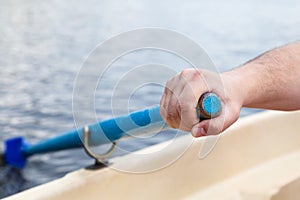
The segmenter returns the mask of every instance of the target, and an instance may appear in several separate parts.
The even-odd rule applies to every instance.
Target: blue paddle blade
[[[26,158],[22,151],[22,149],[26,148],[27,145],[23,137],[15,137],[17,138],[12,138],[5,141],[5,147],[6,147],[4,155],[6,164],[22,169],[25,165],[26,163]]]

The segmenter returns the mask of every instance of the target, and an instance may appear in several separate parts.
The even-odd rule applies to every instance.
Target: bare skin
[[[160,103],[161,107],[161,116],[170,127],[192,132],[193,137],[198,137],[207,135],[218,134],[222,132],[235,122],[239,117],[240,111],[242,107],[260,108],[266,109],[290,111],[300,109],[300,42],[296,42],[291,44],[269,51],[237,68],[219,75],[209,71],[196,69],[187,69],[167,81],[166,87]],[[206,92],[214,92],[219,96],[222,102],[222,110],[221,115],[216,118],[199,122],[195,110],[199,97]]]

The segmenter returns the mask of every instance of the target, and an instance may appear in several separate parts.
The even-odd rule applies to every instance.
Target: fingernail
[[[197,127],[193,127],[192,131],[191,132],[194,137],[206,136],[206,132],[205,132],[204,128],[200,127],[202,128]]]
[[[200,131],[200,136],[206,136],[206,132],[205,132],[204,128],[200,128],[199,133]]]

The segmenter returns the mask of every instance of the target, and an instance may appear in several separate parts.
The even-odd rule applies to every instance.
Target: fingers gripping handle
[[[215,94],[213,93],[204,93],[199,99],[197,109],[197,114],[200,121],[202,120],[214,118],[220,115],[222,107],[220,98]]]

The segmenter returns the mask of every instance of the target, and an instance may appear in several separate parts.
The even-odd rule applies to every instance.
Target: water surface
[[[256,0],[241,1],[237,0],[221,1],[204,1],[194,0],[186,2],[170,0],[162,1],[157,0],[147,1],[131,0],[124,2],[111,1],[81,0],[66,1],[52,0],[43,2],[34,0],[21,1],[13,0],[2,0],[0,4],[0,124],[1,130],[0,141],[16,136],[24,136],[28,141],[33,143],[66,131],[75,128],[72,113],[72,95],[73,83],[82,63],[95,46],[106,39],[121,32],[143,27],[159,27],[171,29],[183,33],[201,44],[214,61],[219,71],[228,70],[269,49],[296,40],[300,39],[300,2],[295,0],[262,1]],[[24,189],[56,179],[71,171],[87,166],[93,162],[86,156],[82,150],[73,150],[32,157],[25,169],[21,171],[8,167],[0,169],[0,197],[15,193]],[[147,51],[126,57],[114,65],[124,67],[152,61],[163,61],[178,67],[179,70],[188,66],[176,58]],[[139,108],[159,103],[162,87],[154,86],[142,89],[133,96],[132,108]],[[161,140],[137,140],[127,141],[121,144],[131,151],[151,145],[166,139],[170,136],[166,134],[161,136]],[[105,104],[108,95],[104,92],[99,95],[98,117],[103,119],[111,115]],[[241,115],[247,115],[257,111],[246,109]],[[117,69],[112,73],[118,73]]]

